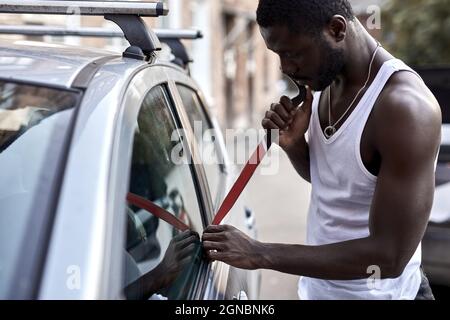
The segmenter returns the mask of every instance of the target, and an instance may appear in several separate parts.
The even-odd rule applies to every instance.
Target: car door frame
[[[186,126],[185,114],[180,109],[180,104],[176,95],[173,90],[173,81],[169,78],[174,75],[168,75],[167,70],[173,68],[169,65],[163,64],[154,64],[146,67],[139,71],[131,80],[124,92],[123,100],[121,104],[119,118],[117,125],[117,138],[114,147],[114,158],[116,162],[121,160],[127,162],[127,176],[125,185],[129,186],[129,169],[132,157],[135,125],[144,100],[149,91],[158,86],[163,86],[169,100],[169,110],[181,135],[185,136],[188,143],[184,140],[183,146],[186,150],[188,159],[193,159],[194,164],[190,166],[197,195],[200,196],[199,203],[199,207],[202,215],[203,227],[207,225],[209,216],[212,209],[211,201],[206,182],[205,175],[199,161],[198,154],[195,146],[192,142],[193,136],[190,126]],[[206,281],[208,269],[207,264],[203,262],[195,281],[188,295],[187,299],[198,299],[202,297],[207,285]],[[124,167],[123,164],[119,166],[112,165],[113,170],[117,170]],[[124,200],[127,191],[122,190]],[[120,298],[124,298],[122,294]]]
[[[228,160],[224,142],[221,134],[218,134],[218,127],[209,116],[208,112],[204,109],[206,105],[204,97],[201,91],[196,83],[189,75],[174,68],[168,68],[166,71],[170,79],[170,88],[176,104],[178,112],[182,116],[183,128],[189,128],[191,132],[191,139],[189,140],[193,145],[192,147],[198,156],[198,148],[195,142],[194,135],[189,119],[184,108],[182,100],[177,88],[178,84],[186,86],[196,93],[200,100],[202,110],[215,131],[218,139],[219,151],[222,153],[218,156],[226,161],[223,165],[225,176],[229,170],[227,167]],[[233,295],[227,292],[228,280],[230,272],[230,266],[219,261],[208,262],[208,267],[206,283],[206,289],[202,296],[197,296],[198,299],[211,300],[221,300]],[[212,222],[215,212],[211,197],[208,198],[210,211],[208,218],[208,225]],[[223,199],[225,195],[227,184],[226,177],[220,186],[219,199]],[[205,171],[202,164],[197,166],[207,186],[207,181]],[[206,192],[209,194],[209,190]]]

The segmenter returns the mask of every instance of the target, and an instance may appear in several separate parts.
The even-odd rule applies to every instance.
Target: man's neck
[[[346,52],[346,62],[342,72],[338,75],[333,84],[333,87],[340,91],[350,87],[361,87],[367,79],[370,63],[377,46],[377,41],[368,33],[356,18],[355,22],[349,25],[349,35],[348,46]],[[378,70],[376,60],[372,69],[372,76],[373,74],[373,70]]]

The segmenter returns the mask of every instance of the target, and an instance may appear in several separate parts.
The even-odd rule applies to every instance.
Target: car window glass
[[[177,164],[173,159],[173,152],[184,152],[182,148],[176,148],[183,144],[172,115],[166,89],[162,85],[152,89],[145,98],[139,113],[133,147],[129,192],[151,201],[176,216],[197,233],[201,233],[203,229],[201,210],[196,191],[192,166],[188,164]],[[125,294],[127,298],[143,299],[158,297],[173,299],[186,298],[199,271],[201,247],[193,234],[185,235],[167,223],[148,212],[128,203],[127,210],[127,234],[125,260]]]
[[[224,177],[222,156],[216,139],[216,134],[205,112],[198,96],[196,92],[190,88],[179,83],[177,86],[191,126],[194,131],[207,178],[210,191],[213,202],[217,206],[220,201],[220,187],[223,182]]]
[[[58,163],[64,149],[64,138],[68,134],[71,121],[78,98],[78,93],[57,89],[0,81],[0,299],[6,295],[8,290],[11,286],[10,282],[20,260],[25,254],[21,252],[22,244],[29,240],[27,236],[27,228],[31,227],[36,228],[31,221],[37,215],[41,215],[49,209],[43,206],[47,198],[54,196],[51,191],[52,185],[56,180]],[[44,220],[44,215],[39,217]]]

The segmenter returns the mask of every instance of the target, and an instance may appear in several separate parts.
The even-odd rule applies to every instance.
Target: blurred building
[[[259,122],[264,111],[280,94],[278,86],[280,75],[278,58],[267,50],[256,23],[256,14],[257,0],[167,0],[171,12],[162,22],[165,27],[176,28],[195,27],[201,29],[205,35],[203,40],[193,42],[191,46],[191,53],[195,62],[192,66],[192,75],[198,81],[208,97],[211,105],[215,107],[215,112],[221,123],[223,128],[247,127]]]
[[[155,27],[180,28],[199,28],[204,34],[204,39],[193,42],[187,42],[194,62],[191,67],[191,73],[203,90],[208,101],[223,128],[247,127],[252,125],[253,120],[259,124],[262,113],[275,98],[279,96],[278,81],[280,79],[279,64],[277,57],[266,49],[256,24],[256,12],[257,0],[165,0],[170,7],[169,17],[148,19],[148,23]],[[0,24],[50,25],[74,28],[85,26],[115,27],[100,17],[59,16],[31,15],[24,14],[20,15],[0,15]],[[44,37],[27,37],[31,40],[43,40],[47,42],[63,42],[69,44],[98,47],[104,47],[108,49],[122,50],[128,44],[122,39],[108,39],[68,37],[64,38],[48,36]]]
[[[279,58],[266,48],[256,23],[256,8],[259,1],[253,0],[163,0],[168,3],[170,11],[168,17],[158,18],[146,18],[147,23],[153,27],[168,28],[197,28],[203,31],[204,39],[192,42],[186,42],[194,62],[191,67],[191,73],[203,90],[209,103],[223,128],[243,128],[251,126],[258,126],[264,112],[272,102],[277,101],[280,95],[287,87],[286,82],[280,81]],[[100,17],[60,16],[32,15],[27,14],[17,15],[4,15],[0,16],[0,24],[52,25],[73,28],[88,26],[111,28],[116,26]],[[46,37],[27,37],[31,40],[43,40],[47,42],[63,42],[69,44],[97,47],[115,50],[122,50],[128,45],[124,39],[109,39],[66,37]],[[382,6],[387,0],[351,0],[355,12],[366,28],[372,15],[371,6]],[[380,30],[367,28],[377,38]]]

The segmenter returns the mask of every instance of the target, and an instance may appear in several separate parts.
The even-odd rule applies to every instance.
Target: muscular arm
[[[424,234],[432,204],[434,188],[434,163],[440,140],[440,112],[437,105],[429,99],[420,97],[414,90],[395,90],[379,101],[382,116],[375,120],[378,129],[375,139],[382,161],[370,214],[369,228],[370,234],[367,238],[320,246],[310,246],[261,243],[239,234],[238,230],[228,226],[210,227],[210,231],[204,234],[205,248],[217,248],[218,252],[209,252],[210,257],[240,267],[252,269],[265,268],[292,274],[324,279],[341,280],[368,278],[367,267],[374,265],[381,267],[381,278],[395,278],[401,274],[417,248]]]
[[[304,179],[309,182],[311,182],[310,170],[310,166],[309,147],[304,135],[294,148],[290,149],[284,149],[289,158],[293,166],[299,175]]]

